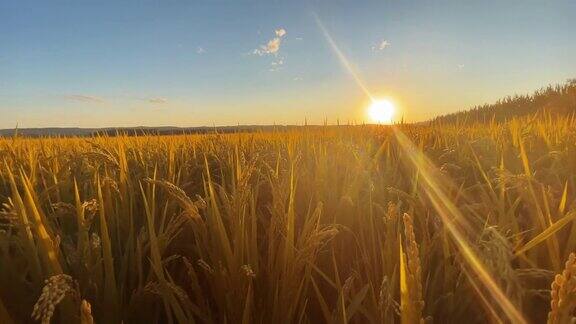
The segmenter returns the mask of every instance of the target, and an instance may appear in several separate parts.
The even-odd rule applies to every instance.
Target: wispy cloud
[[[295,40],[300,41],[304,40],[303,39],[303,37],[296,37]]]
[[[277,36],[268,41],[266,45],[261,45],[260,47],[253,50],[251,54],[261,56],[269,54],[275,55],[279,52],[282,42],[283,37],[285,36],[287,32],[284,28],[280,28],[274,31]]]
[[[466,66],[463,64],[458,64],[457,67],[460,71],[461,70]]]
[[[147,102],[154,104],[164,104],[168,103],[168,100],[164,98],[158,97],[156,98],[151,98],[147,99]]]
[[[372,46],[372,50],[375,51],[381,51],[390,46],[391,45],[389,41],[385,40],[381,40],[377,45]]]
[[[284,64],[284,57],[281,56],[271,62],[269,70],[270,72],[274,72],[282,69]]]
[[[206,50],[202,47],[200,46],[198,47],[197,48],[196,53],[200,55],[204,54],[205,52],[206,54]]]
[[[79,94],[71,94],[69,95],[65,95],[64,98],[72,101],[76,101],[88,103],[104,103],[105,101],[104,99],[96,96]]]
[[[281,57],[271,63],[272,66],[280,66],[284,64],[284,59],[285,58]]]

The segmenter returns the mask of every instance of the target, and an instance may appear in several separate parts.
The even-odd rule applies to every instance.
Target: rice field
[[[482,323],[571,323],[576,305],[576,177],[576,118],[539,114],[499,123],[374,126],[341,126],[307,127],[275,132],[165,136],[65,138],[33,138],[13,137],[0,139],[0,323]]]

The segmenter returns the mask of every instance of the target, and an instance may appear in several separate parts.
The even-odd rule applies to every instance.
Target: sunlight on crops
[[[0,323],[21,323],[35,319],[66,323],[164,322],[169,323],[325,323],[408,323],[565,322],[573,316],[576,260],[570,253],[576,250],[576,186],[576,119],[539,114],[503,123],[376,126],[303,127],[285,131],[200,135],[31,139],[18,137],[0,139]]]

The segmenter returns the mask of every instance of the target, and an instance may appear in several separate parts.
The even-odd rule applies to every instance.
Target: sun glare
[[[372,121],[381,124],[388,124],[392,123],[395,110],[395,106],[391,101],[387,100],[374,100],[368,109],[368,113]]]

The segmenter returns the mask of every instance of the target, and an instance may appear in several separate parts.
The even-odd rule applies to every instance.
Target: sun
[[[368,113],[372,121],[381,124],[388,124],[392,123],[395,111],[395,107],[393,103],[389,100],[373,100],[371,104],[368,109]]]

